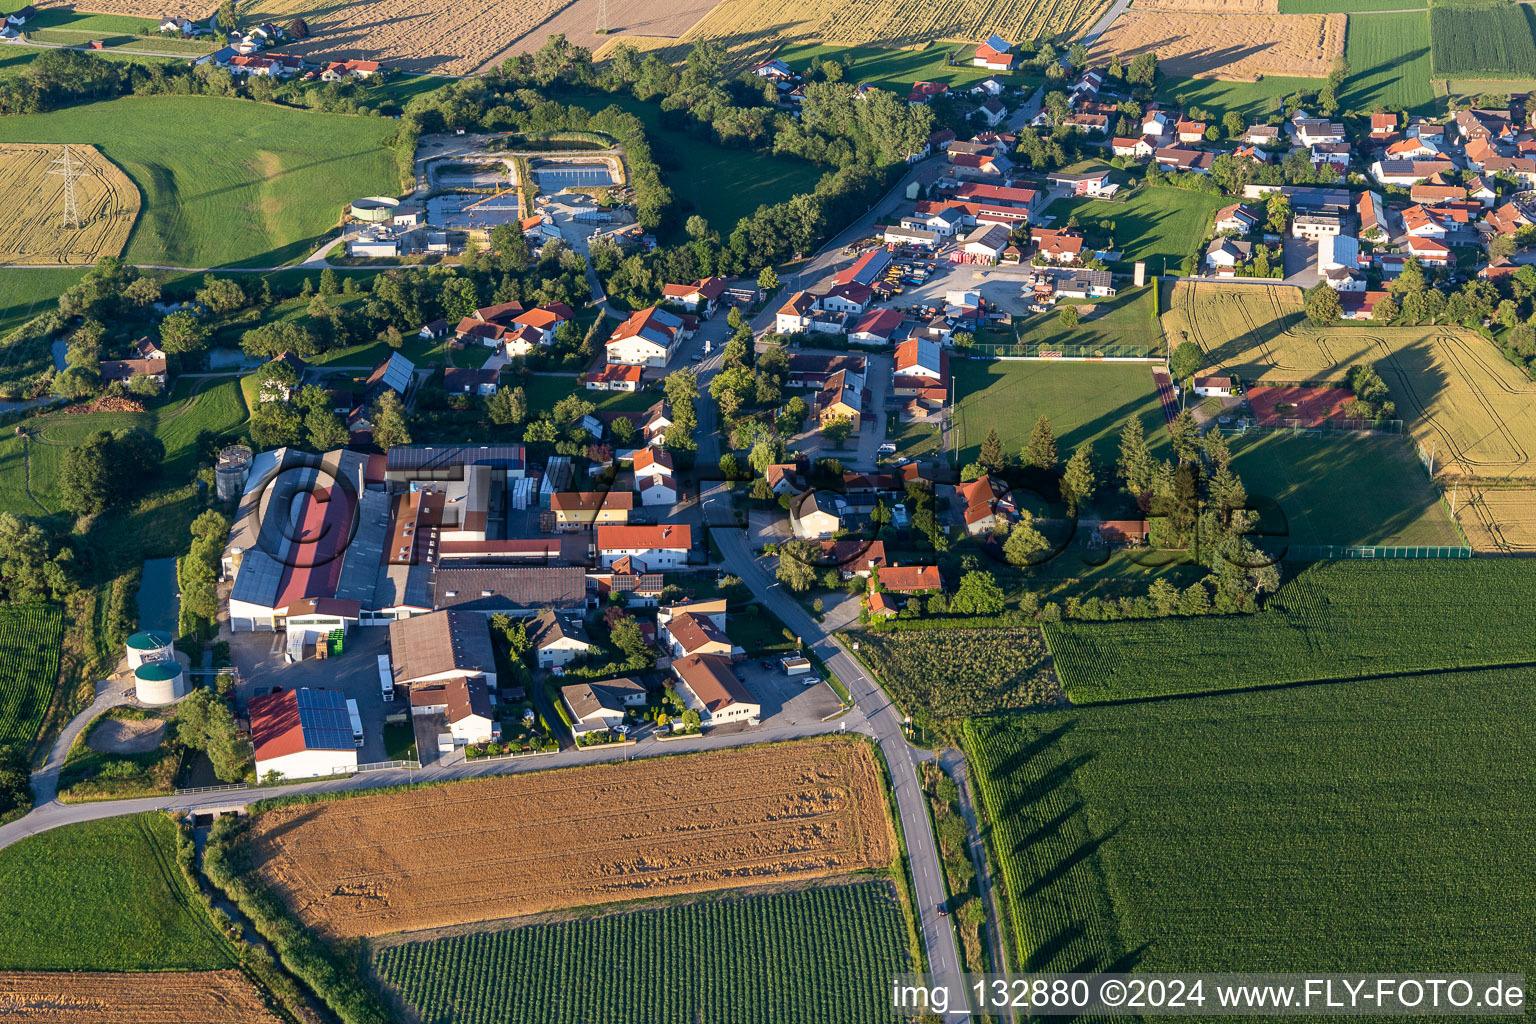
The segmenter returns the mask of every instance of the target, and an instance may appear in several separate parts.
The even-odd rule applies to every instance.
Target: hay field
[[[530,0],[512,5],[486,0],[251,0],[250,6],[241,5],[241,18],[250,25],[269,19],[283,24],[295,17],[304,17],[312,34],[305,41],[283,44],[283,52],[298,54],[312,60],[368,59],[380,61],[393,70],[468,75],[564,8],[570,0]]]
[[[1360,325],[1317,328],[1305,322],[1299,288],[1179,281],[1162,323],[1172,347],[1187,339],[1197,342],[1209,356],[1207,368],[1235,373],[1246,382],[1342,382],[1350,365],[1372,363],[1391,389],[1399,414],[1421,445],[1438,453],[1437,474],[1488,479],[1536,480],[1536,387],[1486,339],[1457,327]]]
[[[261,996],[239,970],[197,972],[125,973],[33,972],[0,972],[0,1019],[21,1024],[199,1024],[275,1024],[279,1020],[265,1006]]]
[[[1170,76],[1255,81],[1266,75],[1321,78],[1328,75],[1335,60],[1344,53],[1347,16],[1341,14],[1301,15],[1197,13],[1136,7],[1120,16],[1094,45],[1091,57],[1102,61],[1117,53],[1127,59],[1143,52],[1156,51],[1159,71]]]
[[[979,41],[994,33],[1015,42],[1028,38],[1074,35],[1089,24],[1107,6],[1108,0],[972,0],[966,3],[937,0],[723,0],[682,41],[637,35],[618,40],[646,50],[662,50],[665,58],[679,61],[686,55],[687,44],[696,39],[717,40],[729,49],[735,67],[772,56],[782,47],[799,44],[870,45],[886,49],[916,49],[934,41]]]
[[[828,740],[575,768],[269,810],[256,816],[249,838],[258,869],[306,923],[331,936],[355,937],[468,923],[583,905],[845,874],[888,865],[895,851],[879,766],[863,743]]]
[[[92,265],[100,256],[121,254],[140,208],[140,195],[130,179],[91,145],[71,145],[70,152],[78,173],[75,186],[81,227],[63,228],[65,176],[49,173],[65,148],[60,145],[0,143],[0,198],[7,214],[0,221],[0,264]]]

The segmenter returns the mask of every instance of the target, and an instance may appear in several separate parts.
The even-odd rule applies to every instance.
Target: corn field
[[[728,897],[596,918],[375,947],[372,967],[423,1024],[652,1024],[692,1024],[695,1020],[736,1024],[835,1024],[892,1021],[888,991],[892,975],[910,970],[903,914],[889,883],[874,881],[765,895]]]
[[[57,608],[41,605],[0,607],[0,746],[15,744],[24,747],[31,743],[49,706],[59,675],[60,646],[63,629],[62,615]]]

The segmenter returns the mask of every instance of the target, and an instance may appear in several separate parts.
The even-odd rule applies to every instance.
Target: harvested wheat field
[[[1207,353],[1205,370],[1232,373],[1244,382],[1283,385],[1343,382],[1351,365],[1373,364],[1390,389],[1399,415],[1424,450],[1436,454],[1436,476],[1508,481],[1536,481],[1536,385],[1482,336],[1454,326],[1387,326],[1371,322],[1315,327],[1305,320],[1299,288],[1182,281],[1174,286],[1169,307],[1160,320],[1170,347],[1193,340]]]
[[[260,874],[278,890],[306,923],[331,936],[354,937],[461,924],[584,905],[842,874],[889,864],[894,850],[880,768],[863,742],[824,740],[550,771],[268,810],[255,816],[248,841]]]
[[[484,71],[499,66],[502,60],[517,54],[534,52],[544,46],[550,34],[563,34],[571,43],[596,51],[612,41],[615,33],[627,36],[640,36],[663,40],[676,40],[710,12],[718,0],[675,0],[663,5],[651,0],[573,0],[548,19],[534,27],[486,62]],[[597,34],[599,8],[605,6],[611,34]]]
[[[152,0],[90,0],[85,5],[72,0],[39,0],[34,5],[40,9],[72,9],[77,11],[153,19],[157,22],[164,17],[179,16],[196,21],[207,20],[217,9],[219,0],[172,0],[166,3],[159,3]]]
[[[1091,57],[1104,60],[1116,52],[1126,59],[1149,50],[1157,54],[1159,71],[1176,76],[1255,81],[1266,75],[1325,78],[1344,50],[1347,17],[1342,14],[1290,15],[1222,13],[1194,13],[1136,7],[1120,16],[1096,42]]]
[[[1456,516],[1473,550],[1479,553],[1518,555],[1536,555],[1536,489],[1485,488],[1461,487],[1446,496],[1457,501]]]
[[[511,5],[490,0],[345,0],[336,4],[327,0],[251,0],[240,8],[243,21],[253,24],[267,19],[284,23],[296,17],[304,17],[311,34],[307,40],[283,44],[283,50],[314,60],[366,59],[379,61],[394,70],[468,75],[564,8],[570,0],[529,0]]]
[[[1279,0],[1146,0],[1135,4],[1135,10],[1147,12],[1158,11],[1179,13],[1194,12],[1209,12],[1233,14],[1279,14]]]
[[[947,0],[722,0],[679,42],[638,28],[618,40],[645,51],[660,50],[665,59],[681,61],[694,40],[714,40],[727,48],[734,68],[773,56],[782,47],[800,44],[874,46],[886,49],[919,49],[937,40],[959,51],[959,41],[981,41],[994,32],[1012,41],[1049,36],[1072,36],[1090,23],[1105,7],[1109,0],[970,0],[966,4]]]
[[[120,973],[48,972],[0,972],[0,1019],[21,1024],[275,1024],[279,1020],[266,1008],[260,995],[241,972],[233,970],[202,972]]]
[[[90,265],[103,256],[116,256],[122,253],[140,206],[139,192],[128,177],[90,145],[74,145],[67,148],[75,171],[75,187],[80,227],[64,228],[65,175],[49,173],[63,168],[54,162],[63,156],[65,146],[6,143],[0,145],[0,199],[7,213],[0,223],[0,264]]]

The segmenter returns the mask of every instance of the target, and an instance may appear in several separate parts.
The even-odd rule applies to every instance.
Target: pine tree
[[[1155,464],[1149,453],[1141,420],[1137,417],[1131,417],[1121,432],[1118,473],[1127,491],[1138,499],[1151,492],[1156,473]]]
[[[1081,504],[1091,500],[1096,486],[1097,467],[1092,448],[1085,442],[1077,448],[1065,467],[1061,486],[1063,497],[1067,502],[1070,512],[1075,515]]]
[[[1041,415],[1033,428],[1025,450],[1021,453],[1025,466],[1051,472],[1057,468],[1059,460],[1056,439],[1046,416]]]
[[[990,472],[1001,468],[1003,464],[1003,457],[1001,443],[996,430],[992,428],[982,444],[978,461]]]

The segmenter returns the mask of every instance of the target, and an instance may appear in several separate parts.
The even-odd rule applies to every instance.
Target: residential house
[[[1013,168],[1013,164],[1007,157],[1000,155],[988,155],[954,154],[951,146],[951,154],[949,172],[953,177],[980,180],[1000,181],[1006,179]]]
[[[1406,233],[1411,237],[1442,238],[1446,235],[1446,229],[1439,219],[1432,216],[1428,210],[1421,206],[1413,206],[1403,212],[1402,217]]]
[[[1489,176],[1507,176],[1516,180],[1522,189],[1530,189],[1536,186],[1536,159],[1525,157],[1501,157],[1485,159],[1479,170]]]
[[[841,518],[847,503],[830,492],[812,489],[791,498],[789,508],[790,523],[794,537],[802,539],[818,539],[830,537],[842,528]]]
[[[1371,117],[1371,125],[1370,138],[1380,140],[1391,138],[1398,130],[1398,115],[1394,113],[1374,113]]]
[[[1209,152],[1174,146],[1155,149],[1153,157],[1160,169],[1167,172],[1209,173],[1213,155]]]
[[[947,84],[927,81],[914,82],[908,96],[908,102],[913,105],[926,104],[932,97],[946,93],[949,88]]]
[[[1241,235],[1247,235],[1265,223],[1267,219],[1267,212],[1263,206],[1238,203],[1219,209],[1214,216],[1214,230],[1219,233],[1231,231]]]
[[[616,328],[605,344],[607,363],[663,368],[671,361],[679,345],[691,332],[683,318],[654,306],[634,312]]]
[[[478,369],[454,367],[449,367],[444,370],[444,389],[447,394],[464,394],[476,396],[492,396],[497,390],[500,373],[499,368],[482,368]]]
[[[365,380],[363,387],[364,401],[370,404],[388,391],[392,391],[403,398],[409,388],[415,372],[414,364],[398,352],[393,352],[372,370]]]
[[[800,291],[792,294],[779,309],[776,313],[776,331],[781,334],[803,333],[807,330],[811,312],[816,304],[816,298],[810,292]]]
[[[1378,160],[1371,167],[1372,177],[1382,185],[1396,185],[1408,187],[1438,173],[1454,169],[1454,164],[1445,160]]]
[[[166,386],[168,378],[168,361],[162,356],[158,358],[136,358],[121,360],[104,360],[99,363],[99,375],[103,385],[118,382],[126,383],[135,377],[144,377],[153,381],[161,390]]]
[[[489,742],[500,737],[500,724],[494,720],[492,702],[488,689],[482,679],[459,679],[412,688],[409,698],[412,715],[442,714],[456,746]]]
[[[897,346],[894,359],[892,385],[894,394],[899,397],[917,398],[930,404],[941,405],[947,401],[950,381],[949,355],[938,342],[914,337]]]
[[[868,307],[874,296],[873,289],[866,285],[855,282],[844,284],[835,284],[826,292],[817,298],[817,306],[823,310],[839,313],[862,314]]]
[[[818,564],[826,563],[836,567],[843,579],[850,579],[856,576],[868,578],[879,568],[887,564],[884,543],[880,540],[869,541],[855,540],[822,540],[820,544],[820,557]]]
[[[647,689],[630,676],[596,682],[585,682],[561,687],[561,698],[572,717],[572,733],[577,737],[600,731],[612,730],[622,725],[628,709],[645,707],[647,699]]]
[[[657,621],[660,636],[664,646],[675,659],[695,655],[715,655],[729,658],[740,652],[740,648],[734,648],[724,629],[708,616],[685,611],[662,619],[659,615]]]
[[[1140,160],[1145,160],[1152,156],[1156,148],[1154,142],[1144,135],[1136,137],[1116,137],[1111,140],[1112,155]]]
[[[16,11],[6,16],[5,21],[7,25],[19,27],[29,22],[37,13],[36,7],[31,4],[27,4]]]
[[[640,366],[621,364],[606,364],[600,368],[584,375],[584,387],[589,390],[638,392],[643,380],[644,368]]]
[[[349,60],[338,62],[329,62],[318,76],[322,81],[332,82],[354,77],[367,79],[382,71],[382,67],[378,62],[361,60]]]
[[[1293,237],[1302,237],[1315,240],[1328,235],[1339,235],[1342,231],[1342,218],[1338,213],[1328,212],[1314,212],[1312,213],[1299,213],[1293,216],[1291,232]]]
[[[973,84],[968,91],[974,95],[982,95],[997,97],[1006,93],[1008,86],[1003,80],[994,75],[990,75]]]
[[[1109,171],[1092,173],[1072,174],[1061,172],[1050,172],[1047,177],[1049,183],[1052,187],[1067,189],[1075,196],[1099,196],[1111,194],[1117,189],[1109,183]]]
[[[728,659],[709,655],[696,655],[673,661],[671,669],[677,680],[677,689],[687,708],[698,713],[702,722],[716,724],[757,719],[761,712],[761,706],[733,673]]]
[[[1345,128],[1343,124],[1324,120],[1308,119],[1297,119],[1292,122],[1291,131],[1293,138],[1297,144],[1309,149],[1320,144],[1345,142]]]
[[[716,305],[727,286],[726,279],[719,277],[709,277],[687,285],[667,284],[663,286],[663,302],[680,305],[689,312],[707,317],[715,311]]]
[[[1487,215],[1486,220],[1496,233],[1503,235],[1513,235],[1521,228],[1534,222],[1526,214],[1523,209],[1512,202],[1506,202],[1490,211]]]
[[[1384,238],[1386,234],[1383,221],[1385,209],[1383,205],[1381,196],[1373,192],[1368,191],[1360,193],[1356,209],[1360,224],[1360,237],[1370,240]]]
[[[781,464],[771,464],[766,467],[763,475],[772,492],[776,495],[794,494],[804,490],[804,481],[801,475],[799,465],[795,463],[785,463]]]
[[[894,593],[905,594],[918,594],[939,592],[943,589],[941,576],[937,566],[899,566],[891,565],[878,568],[875,574],[884,590]]]
[[[972,536],[1006,530],[1018,517],[1018,510],[1011,497],[1006,483],[985,474],[974,481],[959,484],[956,488],[956,495],[968,533]],[[883,572],[880,581],[887,582]]]
[[[571,612],[558,612],[548,609],[528,622],[527,632],[535,653],[538,667],[545,668],[564,665],[587,653],[592,646],[582,615]]]
[[[1248,127],[1242,137],[1242,141],[1255,146],[1275,146],[1281,143],[1281,130],[1278,126],[1266,125],[1254,125]]]
[[[793,73],[788,65],[782,60],[775,58],[756,65],[751,69],[751,73],[758,77],[762,77],[774,82],[787,81],[794,77]]]
[[[596,528],[596,552],[599,564],[604,567],[611,567],[619,558],[629,557],[647,572],[686,566],[692,547],[691,527],[687,524],[666,523],[654,525],[601,525]]]
[[[1197,145],[1205,141],[1205,136],[1208,126],[1205,122],[1194,121],[1181,118],[1175,123],[1174,133],[1179,143],[1193,144]]]
[[[1231,271],[1240,264],[1248,262],[1253,258],[1253,246],[1251,242],[1226,238],[1217,238],[1207,246],[1204,264],[1210,269],[1219,271],[1224,270]]]
[[[1407,247],[1410,254],[1418,259],[1424,266],[1439,267],[1450,266],[1453,257],[1449,248],[1442,243],[1432,238],[1410,236],[1407,240]]]
[[[475,610],[438,610],[389,622],[389,642],[392,672],[395,684],[409,688],[419,685],[446,682],[453,679],[480,679],[493,690],[497,684],[497,671],[486,615]]]
[[[995,71],[1010,71],[1014,67],[1016,55],[1010,52],[1012,45],[994,33],[975,50],[972,61],[973,66],[983,67]]]
[[[1466,182],[1467,198],[1474,200],[1482,204],[1485,208],[1492,207],[1496,201],[1497,197],[1496,191],[1492,188],[1479,176]]]
[[[1388,291],[1378,290],[1376,291],[1357,291],[1340,294],[1341,318],[1348,320],[1367,320],[1372,319],[1374,309],[1377,303],[1389,295]]]
[[[673,506],[678,502],[680,494],[677,482],[671,474],[660,474],[639,479],[636,485],[640,493],[642,505],[647,507],[656,506]]]
[[[550,495],[550,509],[555,513],[556,530],[575,530],[590,529],[601,524],[627,524],[635,503],[634,493],[626,490],[607,490],[603,491],[562,491]]]
[[[846,418],[851,424],[853,434],[857,434],[862,424],[864,379],[863,374],[848,370],[839,370],[829,376],[812,400],[813,411],[819,425],[823,426],[836,418]]]
[[[1081,261],[1084,244],[1084,239],[1080,234],[1072,233],[1065,229],[1034,228],[1031,232],[1031,241],[1037,246],[1037,254],[1054,263],[1072,263]]]

